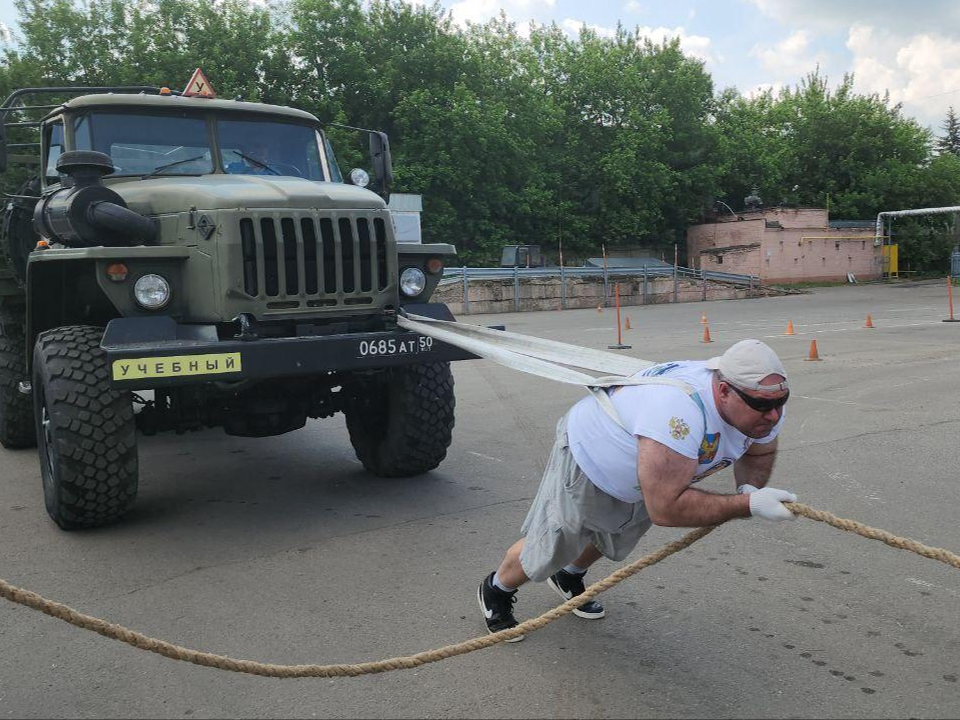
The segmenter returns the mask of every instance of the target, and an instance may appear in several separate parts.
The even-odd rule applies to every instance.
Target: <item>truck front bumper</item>
[[[232,381],[318,375],[334,371],[352,371],[410,364],[476,359],[471,353],[413,332],[399,330],[299,337],[219,340],[214,326],[177,324],[171,317],[119,318],[108,323],[101,345],[108,358],[113,386],[119,389],[146,389],[221,381]],[[418,305],[415,312],[452,320],[452,316],[444,305]]]

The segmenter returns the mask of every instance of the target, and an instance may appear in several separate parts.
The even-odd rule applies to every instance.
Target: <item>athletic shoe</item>
[[[491,584],[495,573],[491,573],[481,584],[478,590],[478,601],[488,630],[491,634],[515,627],[519,624],[513,614],[513,605],[516,601],[516,590],[512,592],[506,592]],[[521,635],[505,641],[510,643],[522,641],[525,636]]]
[[[562,569],[547,579],[547,584],[564,599],[568,600],[583,593],[585,589],[583,575],[568,572]],[[599,619],[605,617],[605,611],[602,605],[593,599],[573,610],[574,614],[582,618],[591,619]]]

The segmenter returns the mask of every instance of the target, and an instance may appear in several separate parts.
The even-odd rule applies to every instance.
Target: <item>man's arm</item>
[[[717,524],[735,518],[745,518],[751,516],[749,495],[723,495],[706,492],[690,487],[697,465],[696,459],[686,457],[656,441],[645,437],[638,437],[637,473],[647,511],[652,522],[662,526],[685,527],[699,527]]]
[[[776,437],[773,441],[763,444],[753,443],[746,452],[734,465],[734,474],[736,485],[739,487],[746,484],[759,489],[765,487],[770,477],[775,463],[778,446],[778,441]]]

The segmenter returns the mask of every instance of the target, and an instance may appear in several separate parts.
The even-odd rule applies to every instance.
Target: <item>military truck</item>
[[[409,312],[452,321],[447,306],[428,302],[455,247],[449,244],[397,244],[387,205],[393,168],[387,135],[367,130],[374,179],[362,168],[342,175],[323,125],[314,115],[294,108],[215,98],[207,84],[191,81],[192,92],[150,87],[26,88],[12,93],[0,108],[8,132],[0,134],[0,170],[38,151],[39,172],[6,198],[0,241],[0,443],[6,448],[38,447],[46,512],[64,530],[97,526],[118,519],[133,506],[138,486],[137,433],[184,432],[219,426],[235,437],[265,437],[300,429],[308,420],[343,412],[355,453],[366,469],[381,477],[409,477],[438,467],[451,441],[455,402],[450,362],[473,356],[397,326],[398,313]],[[36,142],[13,142],[13,135],[37,131]]]

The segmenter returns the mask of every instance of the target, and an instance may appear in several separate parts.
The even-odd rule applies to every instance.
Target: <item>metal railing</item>
[[[604,305],[609,304],[612,298],[611,279],[631,279],[642,283],[642,303],[647,304],[649,279],[668,277],[674,279],[673,302],[679,302],[679,279],[700,281],[702,285],[702,299],[707,298],[707,281],[725,283],[747,287],[752,295],[754,290],[761,288],[760,276],[708,271],[676,266],[614,267],[610,268],[594,267],[473,268],[465,267],[446,267],[440,285],[445,287],[458,282],[463,286],[462,312],[469,314],[469,281],[512,279],[514,284],[514,310],[520,310],[520,279],[543,278],[559,278],[561,289],[561,307],[566,309],[566,278],[571,277],[581,278],[590,277],[602,277],[604,288]]]
[[[759,276],[707,271],[683,267],[665,266],[630,268],[619,267],[611,268],[575,267],[509,268],[489,268],[447,267],[444,271],[442,284],[459,281],[466,275],[469,280],[494,279],[509,279],[516,276],[521,278],[548,277],[589,277],[593,276],[616,277],[671,277],[675,275],[682,278],[702,279],[746,285],[758,286],[760,282]]]

